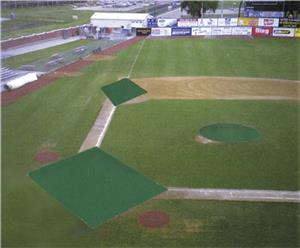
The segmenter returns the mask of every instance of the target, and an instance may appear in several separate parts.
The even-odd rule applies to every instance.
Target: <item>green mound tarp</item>
[[[145,91],[145,90],[130,80],[130,79],[125,78],[105,86],[101,88],[105,94],[115,106],[119,105],[135,98],[148,92]]]
[[[93,148],[74,156],[66,159],[49,165],[29,173],[29,176],[51,195],[63,204],[67,208],[80,217],[89,227],[94,228],[112,218],[165,191],[166,188],[157,184],[148,178],[140,174],[113,157],[98,148]]]
[[[228,143],[235,143],[240,142],[251,141],[257,139],[259,136],[259,134],[255,128],[245,126],[240,124],[230,123],[217,123],[219,124],[214,124],[206,126],[200,129],[199,134],[211,140],[213,140]]]

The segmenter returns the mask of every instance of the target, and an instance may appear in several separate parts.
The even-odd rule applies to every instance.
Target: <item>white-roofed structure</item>
[[[92,25],[97,27],[98,28],[120,28],[129,29],[134,28],[147,27],[147,19],[153,17],[147,13],[111,13],[101,12],[97,12],[92,15],[91,20]]]

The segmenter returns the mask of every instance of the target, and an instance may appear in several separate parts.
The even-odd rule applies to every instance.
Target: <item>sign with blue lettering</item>
[[[151,18],[147,20],[147,27],[149,28],[153,28],[158,27],[157,19],[155,18]]]
[[[175,27],[177,28],[172,28],[171,33],[172,36],[191,36],[192,32],[190,27]]]

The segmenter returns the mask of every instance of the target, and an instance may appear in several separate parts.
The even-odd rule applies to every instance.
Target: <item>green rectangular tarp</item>
[[[105,86],[101,88],[105,94],[115,106],[119,105],[135,98],[146,93],[146,91],[142,88],[129,79],[125,78]]]
[[[166,188],[157,184],[148,178],[134,170],[112,156],[96,147],[66,159],[41,168],[30,173],[30,177],[52,196],[77,215],[90,227],[94,228],[112,218],[165,191]]]

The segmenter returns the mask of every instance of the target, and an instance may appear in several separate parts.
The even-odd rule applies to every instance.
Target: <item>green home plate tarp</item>
[[[29,173],[29,176],[51,195],[63,204],[67,208],[80,217],[90,228],[94,228],[103,223],[137,205],[165,191],[166,188],[157,184],[148,178],[140,174],[105,152],[95,147],[77,155],[55,163],[46,166]]]
[[[127,78],[125,78],[105,86],[101,88],[105,94],[115,106],[119,105],[135,98],[148,92],[145,91],[145,90]]]

